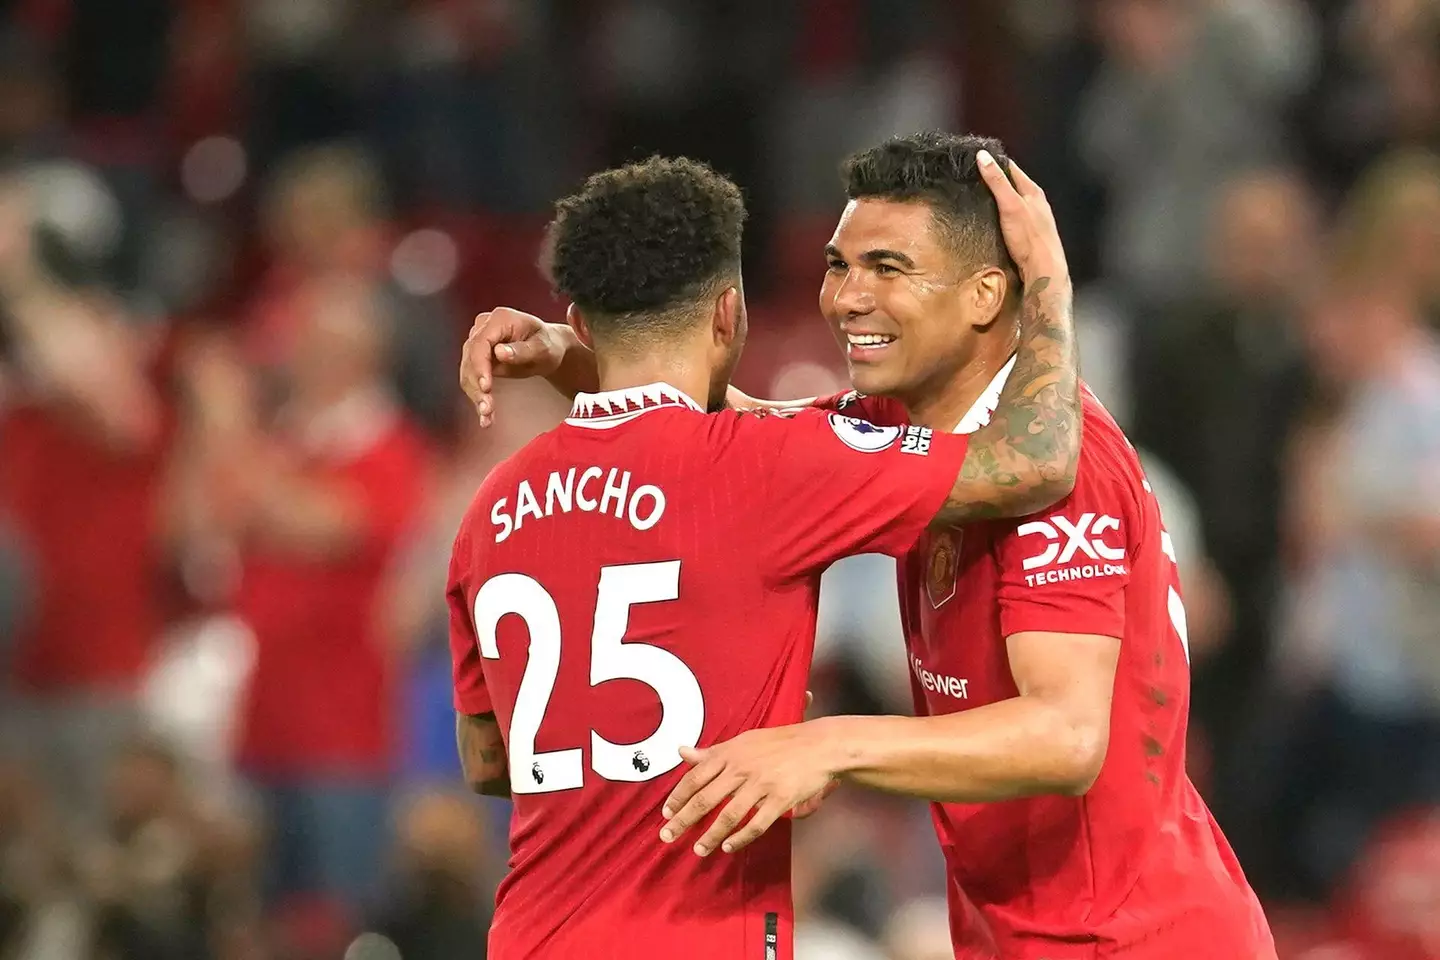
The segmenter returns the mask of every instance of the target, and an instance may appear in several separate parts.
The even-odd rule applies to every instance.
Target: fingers
[[[772,798],[763,803],[743,827],[721,843],[721,849],[728,854],[733,854],[743,849],[764,834],[785,812],[784,807]]]
[[[727,777],[712,782],[689,798],[663,827],[660,835],[663,842],[669,843],[694,826],[718,806],[740,786],[740,779],[732,777]],[[698,843],[695,852],[703,854]],[[676,809],[670,805],[671,801],[667,801],[667,809]]]
[[[721,762],[705,762],[705,752],[682,747],[680,751],[683,760],[696,765],[685,774],[673,789],[662,806],[662,815],[668,820],[674,819],[677,813],[681,812],[696,794],[714,780],[725,767]],[[667,830],[662,830],[662,839],[668,842],[681,831],[676,831],[670,836],[666,836]]]
[[[1015,161],[1011,158],[1008,165],[1008,171],[1018,193],[1026,199],[1044,199],[1044,192],[1041,187],[1026,174]]]
[[[739,827],[762,797],[762,791],[754,785],[746,785],[724,807],[701,838],[694,846],[694,852],[700,856],[707,856]],[[732,849],[731,844],[725,843],[727,853]]]
[[[503,365],[495,369],[496,376],[503,377],[507,375],[506,367],[523,369],[546,359],[547,350],[543,341],[537,337],[529,337],[516,342],[505,342],[496,344],[493,349],[494,357]]]
[[[805,694],[805,710],[808,711],[812,705],[814,699],[813,692],[807,690]]]
[[[1015,210],[1023,206],[1024,200],[999,165],[988,151],[982,150],[977,152],[977,161],[980,174],[994,196],[1002,212]]]
[[[492,419],[492,400],[489,393],[492,381],[492,352],[490,344],[485,342],[484,335],[491,314],[483,313],[478,315],[463,347],[460,369],[460,383],[464,392],[474,405],[482,426],[489,426]]]

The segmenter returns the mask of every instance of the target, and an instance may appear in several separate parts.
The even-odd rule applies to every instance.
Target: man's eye
[[[832,271],[842,271],[847,268],[847,264],[843,261],[836,259],[832,259],[828,261],[828,269]]]
[[[898,274],[899,270],[891,264],[880,263],[875,266],[875,272],[881,276],[889,276]]]

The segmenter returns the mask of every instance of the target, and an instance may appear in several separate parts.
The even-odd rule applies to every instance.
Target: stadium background
[[[497,428],[476,430],[454,383],[457,352],[474,311],[500,302],[560,317],[533,264],[548,203],[591,170],[657,151],[700,157],[739,180],[751,204],[746,280],[753,334],[737,383],[755,395],[806,396],[843,385],[844,369],[814,306],[842,154],[890,134],[937,126],[1000,136],[1052,198],[1076,277],[1086,376],[1142,449],[1181,549],[1196,675],[1191,767],[1270,909],[1285,958],[1380,960],[1440,957],[1440,789],[1440,157],[1440,2],[1408,0],[3,0],[0,20],[0,743],[0,958],[471,958],[481,956],[488,898],[504,863],[506,806],[457,792],[440,585],[458,512],[488,467],[564,414],[548,387],[503,384]],[[795,880],[801,958],[946,958],[940,865],[923,806],[843,791],[797,833]],[[356,579],[344,613],[313,584],[358,561],[342,546],[307,550],[305,511],[238,477],[248,457],[300,456],[312,441],[361,455],[377,440],[367,421],[394,394],[427,453],[369,487],[378,575]],[[238,701],[255,661],[245,610],[258,606],[289,630],[287,643],[315,643],[400,678],[385,702],[355,706],[343,680],[279,664],[263,680],[302,724],[378,724],[396,740],[394,771],[295,754],[274,777],[237,767]],[[829,573],[813,687],[823,711],[905,710],[909,696],[886,560],[861,557]],[[267,903],[267,807],[277,782],[339,824],[320,857],[349,866],[349,882]],[[293,546],[256,599],[241,587],[258,513],[269,536]]]

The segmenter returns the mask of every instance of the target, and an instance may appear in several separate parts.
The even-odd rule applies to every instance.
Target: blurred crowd
[[[1053,201],[1076,279],[1086,377],[1141,450],[1182,556],[1195,674],[1190,765],[1275,920],[1283,957],[1412,960],[1440,952],[1440,0],[95,0],[0,1],[0,960],[479,958],[494,885],[504,869],[507,804],[457,794],[442,588],[452,532],[485,471],[567,410],[544,384],[501,384],[497,427],[481,432],[455,386],[455,364],[471,314],[498,302],[559,316],[534,263],[548,203],[592,169],[662,151],[705,159],[743,184],[752,212],[746,256],[753,334],[737,382],[754,395],[807,396],[843,387],[844,367],[814,308],[824,245],[839,207],[837,159],[886,135],[937,126],[1001,136]],[[933,960],[949,956],[940,859],[923,806],[842,791],[796,833],[798,958]],[[910,697],[888,559],[863,556],[827,573],[814,685],[820,711],[906,711]]]

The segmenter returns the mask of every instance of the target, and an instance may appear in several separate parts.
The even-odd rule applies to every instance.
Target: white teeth
[[[847,339],[850,344],[862,346],[877,346],[887,344],[894,341],[895,337],[877,334],[847,334]]]

